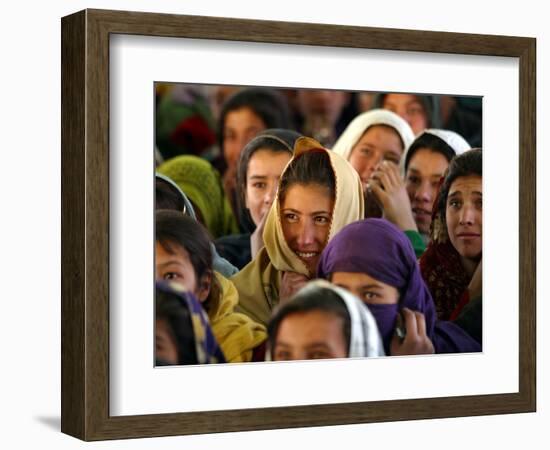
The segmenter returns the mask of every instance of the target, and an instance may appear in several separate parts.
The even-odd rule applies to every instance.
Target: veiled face
[[[294,184],[288,188],[281,204],[281,221],[284,237],[289,247],[305,264],[311,274],[315,273],[320,256],[328,241],[332,218],[334,203],[329,188],[316,184]]]
[[[280,324],[275,341],[273,353],[273,359],[277,361],[290,360],[325,359],[332,358],[346,358],[348,354],[348,344],[345,339],[343,328],[343,319],[334,313],[318,310],[312,310],[306,312],[292,313],[286,316]]]
[[[353,294],[366,304],[397,304],[399,300],[399,293],[396,288],[378,280],[365,273],[345,272],[334,272],[331,276],[330,281],[334,284],[347,290]]]

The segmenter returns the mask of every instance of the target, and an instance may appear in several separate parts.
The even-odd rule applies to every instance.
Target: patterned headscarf
[[[463,166],[466,158],[473,165],[473,159],[477,159],[481,169],[481,149],[472,149],[458,156],[452,162],[444,177],[440,181],[439,191],[434,203],[429,245],[419,260],[420,269],[423,277],[429,288],[436,305],[438,318],[445,320],[454,320],[463,306],[470,301],[468,289],[471,278],[464,268],[459,254],[450,241],[445,219],[446,197],[451,183],[449,169],[454,165],[458,163]],[[475,174],[479,170],[472,167],[471,172]],[[461,173],[470,173],[466,170],[462,169]]]
[[[182,310],[187,309],[191,320],[192,332],[194,337],[196,357],[197,357],[197,364],[205,364],[226,363],[225,358],[214,336],[206,313],[197,299],[193,294],[187,291],[179,283],[159,282],[156,283],[156,290],[177,297],[180,302]]]

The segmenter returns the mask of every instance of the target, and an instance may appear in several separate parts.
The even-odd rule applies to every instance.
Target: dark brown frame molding
[[[296,23],[100,10],[86,10],[62,18],[62,409],[61,428],[63,432],[85,440],[93,440],[208,433],[435,418],[527,412],[536,410],[536,121],[536,40],[531,38]],[[519,393],[501,394],[237,410],[109,417],[109,38],[109,34],[124,34],[256,42],[513,57],[519,58],[520,195],[519,214]]]

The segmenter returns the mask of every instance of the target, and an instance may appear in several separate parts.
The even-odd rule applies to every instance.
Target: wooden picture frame
[[[535,75],[536,41],[532,38],[482,35],[234,19],[224,18],[97,10],[87,10],[62,18],[62,283],[62,431],[84,440],[130,438],[285,428],[525,412],[536,411],[536,332],[535,328],[536,272],[536,176]],[[271,43],[511,57],[519,58],[519,149],[520,200],[519,207],[519,389],[518,393],[300,406],[128,416],[109,416],[109,38],[110,34],[176,37]]]

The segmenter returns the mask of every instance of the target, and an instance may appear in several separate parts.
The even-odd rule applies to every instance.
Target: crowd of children
[[[155,274],[156,278],[155,357],[157,365],[172,365],[471,352],[482,350],[482,188],[481,99],[434,95],[253,88],[178,84],[157,84],[156,149]]]

